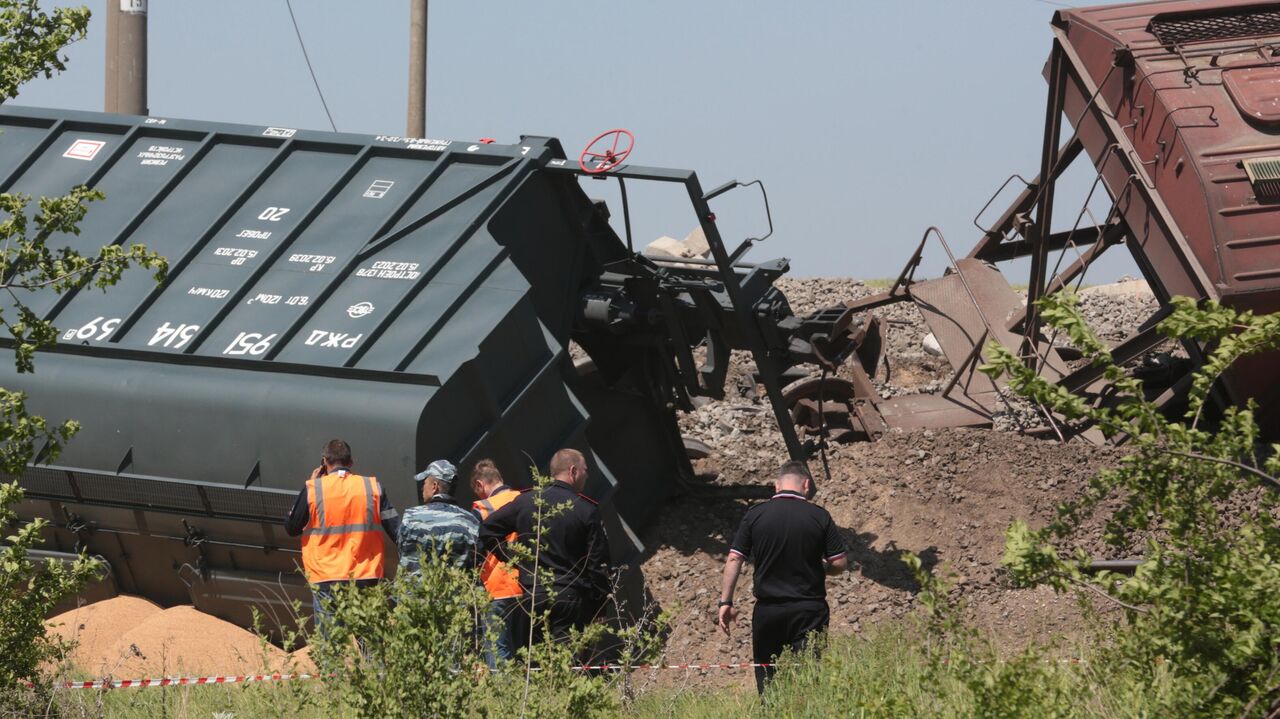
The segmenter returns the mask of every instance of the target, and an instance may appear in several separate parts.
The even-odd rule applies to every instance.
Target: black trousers
[[[567,642],[571,629],[583,629],[592,617],[586,615],[587,603],[575,596],[561,596],[549,604],[543,599],[534,604],[527,593],[520,597],[516,610],[512,618],[513,647],[529,646],[531,638],[534,644],[542,640],[549,630],[553,642]],[[535,618],[548,609],[550,610],[546,624],[539,622],[529,631]]]
[[[758,601],[754,608],[752,622],[753,662],[757,664],[772,664],[778,655],[788,648],[796,652],[805,650],[811,633],[825,631],[829,623],[829,608],[825,600],[776,602]],[[766,685],[776,672],[776,667],[755,667],[757,690],[762,693]]]

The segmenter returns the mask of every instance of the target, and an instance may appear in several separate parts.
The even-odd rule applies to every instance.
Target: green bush
[[[313,658],[326,678],[325,700],[332,709],[364,717],[407,716],[458,717],[586,717],[615,715],[629,687],[627,673],[600,674],[575,669],[610,632],[602,623],[574,632],[567,642],[555,642],[549,632],[493,674],[484,667],[481,638],[476,630],[490,603],[475,570],[463,570],[423,556],[418,574],[402,572],[395,580],[369,589],[340,588],[331,603],[332,618],[310,636]],[[612,633],[618,651],[614,660],[626,665],[646,659],[656,647],[663,622],[650,618]],[[535,559],[541,542],[538,533],[529,544],[516,544],[511,550],[516,559]],[[538,529],[566,508],[547,505],[537,498]],[[551,587],[551,577],[540,572],[537,580]],[[533,472],[539,487],[552,480]],[[534,618],[535,626],[549,621],[545,614]]]
[[[348,707],[358,717],[409,716],[470,717],[487,676],[476,669],[483,666],[473,626],[488,604],[483,588],[477,586],[472,573],[437,561],[424,560],[419,574],[402,573],[396,580],[363,590],[340,586],[332,601],[333,618],[312,634],[311,655],[325,678],[326,690],[331,704]]]
[[[30,551],[42,543],[41,534],[48,522],[37,520],[22,525],[0,545],[0,716],[43,710],[49,706],[52,692],[50,671],[65,655],[68,646],[45,633],[45,619],[63,598],[76,592],[89,580],[99,575],[100,564],[82,555],[71,565],[55,560],[37,562],[29,556]],[[0,484],[0,527],[8,527],[15,523],[17,515],[12,507],[22,500],[22,490],[14,483]]]
[[[1092,478],[1081,500],[1061,506],[1057,521],[1038,531],[1018,522],[1008,530],[1004,563],[1015,582],[1077,592],[1084,601],[1119,609],[1123,624],[1097,627],[1103,647],[1097,661],[1142,683],[1169,687],[1156,710],[1163,716],[1253,716],[1280,699],[1280,529],[1277,525],[1277,472],[1280,468],[1280,445],[1261,446],[1252,401],[1244,408],[1229,407],[1212,417],[1210,397],[1218,377],[1240,357],[1280,348],[1280,315],[1258,316],[1207,302],[1203,306],[1175,297],[1171,314],[1159,326],[1170,338],[1201,343],[1210,348],[1204,366],[1193,374],[1184,416],[1169,420],[1144,396],[1142,383],[1114,363],[1107,347],[1088,330],[1070,294],[1041,300],[1042,317],[1063,331],[1117,389],[1106,405],[1095,405],[1037,376],[1012,351],[994,344],[988,347],[991,363],[982,369],[993,377],[1008,376],[1011,387],[1070,421],[1094,423],[1111,437],[1125,437],[1131,450],[1119,467]],[[1088,573],[1089,558],[1080,553],[1064,558],[1057,548],[1075,535],[1083,522],[1109,500],[1119,505],[1106,521],[1106,540],[1118,553],[1138,544],[1146,555],[1132,578],[1108,572]]]

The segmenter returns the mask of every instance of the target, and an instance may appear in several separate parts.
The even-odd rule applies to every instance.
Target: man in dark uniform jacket
[[[835,575],[847,570],[848,562],[843,542],[829,512],[807,501],[812,480],[803,462],[790,462],[779,468],[775,481],[775,494],[771,500],[751,507],[745,515],[735,536],[725,565],[717,622],[727,636],[738,614],[732,600],[743,559],[750,559],[755,567],[754,582],[755,607],[752,619],[753,663],[770,665],[786,647],[798,652],[804,648],[811,633],[824,631],[829,623],[829,609],[826,601],[825,574]],[[757,688],[761,693],[776,670],[772,666],[755,668]]]
[[[530,632],[529,619],[550,608],[549,628],[554,638],[561,640],[567,638],[570,628],[582,628],[597,616],[610,590],[608,575],[608,544],[598,509],[594,502],[581,494],[586,484],[588,469],[583,455],[575,449],[562,449],[555,454],[549,465],[549,472],[554,481],[543,489],[528,491],[494,512],[482,523],[479,537],[483,552],[496,551],[505,559],[513,559],[506,551],[506,537],[515,531],[517,540],[532,551],[538,542],[539,512],[543,515],[539,549],[537,553],[537,568],[550,575],[551,587],[546,586],[545,577],[536,573],[532,561],[515,561],[523,594],[513,632],[516,645],[528,645],[531,637],[536,640],[541,631]],[[541,510],[535,500],[539,497],[544,501]]]

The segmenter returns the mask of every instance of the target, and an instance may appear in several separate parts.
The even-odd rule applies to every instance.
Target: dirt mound
[[[132,596],[119,596],[76,608],[53,617],[47,623],[50,633],[66,641],[76,642],[76,646],[69,659],[73,665],[83,671],[99,674],[111,673],[113,667],[124,660],[125,656],[114,656],[110,653],[118,638],[126,632],[164,610],[149,600]]]
[[[904,616],[914,608],[917,586],[898,558],[903,549],[917,553],[933,571],[951,575],[973,621],[1015,644],[1030,638],[1074,633],[1080,618],[1074,601],[1047,590],[1013,590],[1001,578],[1003,532],[1014,518],[1041,525],[1052,518],[1057,504],[1077,496],[1090,476],[1118,462],[1123,452],[1077,443],[1064,445],[1004,431],[956,430],[894,432],[879,442],[837,446],[828,453],[830,479],[823,474],[821,461],[813,461],[821,489],[815,501],[828,509],[842,529],[857,571],[828,581],[833,633],[856,633],[872,622]],[[667,651],[671,659],[693,662],[746,661],[750,655],[749,617],[752,606],[749,567],[736,596],[745,624],[728,640],[714,626],[720,574],[732,535],[752,500],[724,497],[724,493],[747,494],[744,485],[759,485],[766,497],[769,474],[787,455],[768,405],[750,379],[750,356],[734,353],[725,401],[707,401],[680,417],[682,433],[708,443],[713,455],[694,464],[704,486],[674,500],[645,538],[651,553],[641,567],[650,593],[674,620]],[[874,380],[884,396],[936,390],[951,374],[946,360],[926,354],[921,343],[928,330],[914,305],[902,303],[875,311],[886,323],[886,364]],[[1130,334],[1157,306],[1140,281],[1081,294],[1082,312],[1101,337],[1115,342]],[[783,278],[779,283],[797,314],[881,291],[855,280]],[[1110,557],[1099,525],[1087,528],[1078,544],[1093,557]]]
[[[306,673],[315,673],[317,670],[315,663],[311,656],[311,646],[306,646],[292,652],[290,656],[293,667],[292,671]]]
[[[1048,592],[1009,589],[999,578],[1004,529],[1017,517],[1039,525],[1051,518],[1057,504],[1075,495],[1085,478],[1118,460],[1118,452],[1081,445],[1062,445],[1009,434],[975,430],[950,430],[895,434],[879,442],[838,447],[829,455],[831,479],[820,474],[817,502],[828,509],[842,531],[858,571],[828,580],[833,632],[851,634],[881,619],[902,617],[914,607],[915,582],[898,558],[903,550],[916,553],[935,571],[951,574],[975,621],[1004,637],[1019,638],[1070,630],[1079,616],[1070,600]],[[645,539],[655,550],[642,567],[649,590],[662,607],[672,612],[674,625],[667,652],[682,661],[744,661],[749,659],[749,625],[728,640],[713,627],[720,573],[734,531],[751,500],[716,499],[691,495],[675,500]],[[732,473],[736,484],[768,484],[767,472],[743,472],[735,455],[700,461],[698,469],[705,474]],[[752,607],[749,567],[736,597],[745,621]],[[1085,548],[1101,554],[1100,532],[1091,532]]]

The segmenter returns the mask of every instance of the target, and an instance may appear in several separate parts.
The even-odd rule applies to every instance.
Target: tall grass
[[[863,636],[834,638],[819,659],[812,656],[780,659],[787,664],[762,698],[757,698],[748,675],[741,690],[654,689],[638,698],[626,711],[633,718],[712,719],[853,717],[857,719],[900,719],[907,716],[937,719],[1020,717],[1082,719],[1153,719],[1160,716],[1159,707],[1177,687],[1164,672],[1143,667],[1121,667],[1107,661],[1101,651],[1089,650],[1085,657],[1052,658],[1055,653],[1038,646],[1004,656],[993,645],[953,663],[939,658],[940,647],[932,646],[923,629],[910,620],[876,627]]]
[[[745,690],[688,691],[654,690],[643,696],[630,709],[633,717],[679,717],[683,719],[740,719],[744,717],[849,717],[970,716],[962,712],[953,712],[962,689],[955,680],[938,685],[931,676],[922,633],[910,621],[877,626],[865,635],[833,638],[821,656],[782,657],[778,662],[784,665],[762,699],[756,696],[750,674],[743,678]]]
[[[682,685],[661,684],[644,690],[632,701],[622,704],[622,715],[636,719],[711,719],[853,717],[858,719],[996,717],[1046,717],[1116,719],[1155,719],[1157,708],[1174,686],[1160,678],[1164,673],[1135,666],[1131,672],[1111,664],[1096,651],[1070,661],[1050,658],[1052,653],[1037,648],[999,658],[995,647],[955,662],[938,660],[939,650],[915,621],[908,620],[874,627],[862,636],[834,637],[820,656],[782,657],[783,668],[763,698],[757,698],[750,671],[734,671],[741,684],[709,686],[694,680]],[[64,694],[60,703],[74,717],[205,719],[212,717],[341,716],[327,700],[325,682],[314,680],[306,682],[117,690],[101,694],[86,691]],[[519,676],[476,676],[475,681],[488,683],[492,692],[520,684]],[[501,703],[472,706],[474,716],[492,716]],[[552,704],[556,698],[533,696],[530,704]]]

